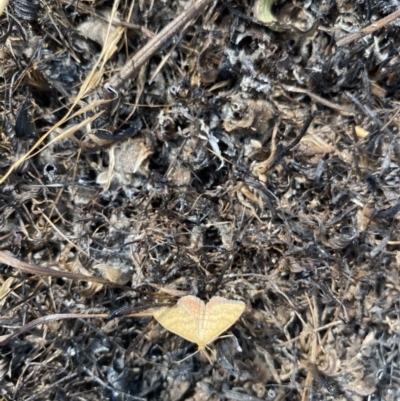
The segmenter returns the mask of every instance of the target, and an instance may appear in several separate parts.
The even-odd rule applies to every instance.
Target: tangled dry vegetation
[[[191,1],[71,2],[67,0],[13,0],[1,20],[2,125],[0,155],[0,240],[1,282],[0,393],[3,400],[356,400],[399,400],[400,265],[398,215],[400,208],[399,173],[400,153],[399,136],[399,0],[281,0],[273,5],[273,21],[266,25],[257,18],[252,0],[212,1]],[[209,351],[213,366],[200,354],[177,364],[197,347],[165,330],[144,312],[171,303],[189,293],[206,300],[215,295],[246,302],[246,311],[231,330],[235,337],[216,341]]]

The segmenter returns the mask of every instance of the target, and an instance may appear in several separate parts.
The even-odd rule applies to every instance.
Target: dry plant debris
[[[11,0],[0,17],[1,41],[0,242],[0,398],[6,400],[303,400],[400,400],[399,342],[400,328],[399,136],[400,0],[256,0],[180,0],[117,2],[50,0]],[[198,355],[175,364],[195,351],[196,346],[162,329],[150,316],[159,308],[169,308],[188,293],[208,301],[215,295],[247,303],[246,310],[230,331],[234,336],[211,343],[213,366]],[[266,25],[256,13],[260,8],[269,12]]]

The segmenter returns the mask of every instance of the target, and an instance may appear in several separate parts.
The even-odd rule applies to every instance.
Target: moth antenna
[[[205,350],[201,349],[203,350],[201,350],[202,352],[206,357],[211,365],[213,365],[213,364],[207,353],[206,354]],[[211,351],[211,350],[206,344],[205,348],[206,348]]]
[[[231,337],[236,337],[232,334],[227,334],[229,335],[225,335],[217,337],[217,339],[219,339]]]
[[[201,350],[199,348],[198,350],[186,357],[180,360],[176,361],[171,361],[174,363],[180,363],[190,358],[196,354]]]

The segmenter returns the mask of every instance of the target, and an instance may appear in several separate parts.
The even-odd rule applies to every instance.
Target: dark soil
[[[258,20],[252,0],[196,0],[202,6],[170,35],[156,36],[159,31],[188,13],[189,1],[81,2],[46,0],[12,0],[0,20],[1,40],[0,241],[0,398],[6,400],[192,400],[344,400],[400,400],[400,276],[400,178],[399,108],[400,100],[400,20],[389,16],[400,9],[399,0],[277,0],[271,8],[276,21],[266,25]],[[246,311],[227,333],[234,336],[209,343],[208,355],[212,364],[200,353],[176,363],[197,350],[197,346],[162,328],[150,315],[159,305],[172,305],[189,293],[206,301],[215,295],[246,302]],[[84,280],[84,275],[103,278]]]

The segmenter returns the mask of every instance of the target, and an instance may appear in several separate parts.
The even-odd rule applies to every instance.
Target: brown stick
[[[400,8],[394,12],[383,18],[366,27],[362,29],[358,32],[352,33],[337,41],[336,45],[339,47],[347,45],[359,39],[364,36],[372,33],[378,30],[387,25],[395,20],[400,17]]]
[[[354,115],[354,110],[348,107],[340,105],[335,104],[329,101],[318,96],[306,89],[298,88],[293,86],[285,85],[281,84],[282,88],[289,92],[305,94],[311,98],[315,101],[321,104],[334,110],[340,111],[341,112],[347,115]]]
[[[199,16],[204,9],[213,0],[197,0],[194,4],[187,9],[172,21],[156,35],[126,63],[124,67],[109,81],[109,85],[116,90],[119,90],[122,85],[134,75],[145,62],[149,60],[152,55],[161,49],[164,44],[186,26],[189,21]]]

